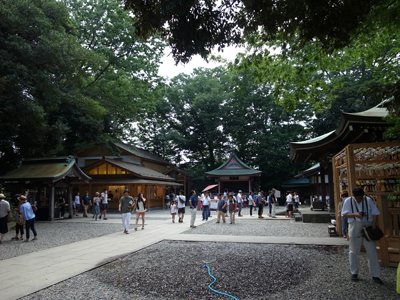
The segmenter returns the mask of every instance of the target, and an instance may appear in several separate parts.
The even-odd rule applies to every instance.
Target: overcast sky
[[[175,61],[172,57],[170,48],[166,48],[164,56],[162,60],[162,64],[159,69],[159,75],[167,78],[172,78],[176,76],[181,73],[190,74],[192,73],[193,69],[200,67],[213,68],[218,66],[223,63],[211,62],[208,63],[204,60],[198,55],[194,56],[190,62],[184,65],[182,64],[175,65]],[[213,54],[216,55],[220,55],[224,58],[230,61],[234,60],[236,54],[242,49],[233,47],[228,47],[222,52],[214,51]]]

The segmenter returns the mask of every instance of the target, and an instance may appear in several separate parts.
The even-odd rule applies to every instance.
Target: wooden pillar
[[[50,195],[49,212],[49,221],[53,221],[54,219],[54,201],[55,203],[54,194],[55,190],[54,185],[55,184],[51,183]]]
[[[70,186],[68,186],[68,209],[69,215],[68,217],[70,220],[73,216],[73,204],[72,191],[72,187]]]
[[[335,202],[334,183],[334,178],[333,173],[334,171],[332,163],[332,159],[331,158],[328,164],[328,168],[327,170],[328,176],[329,202],[330,207],[329,211],[330,213],[334,213],[336,210]]]

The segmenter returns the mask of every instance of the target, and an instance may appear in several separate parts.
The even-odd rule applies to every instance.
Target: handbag
[[[374,228],[371,226],[367,227],[365,226],[363,220],[362,223],[362,229],[361,233],[362,237],[366,239],[368,241],[379,241],[384,235],[383,231],[377,226]],[[368,201],[365,196],[364,197],[363,202],[365,199],[366,204],[367,216],[367,221],[368,219]],[[357,205],[355,205],[357,213],[358,212],[359,214],[359,211]],[[351,202],[351,204],[353,210],[353,205],[352,201],[354,201],[352,197]]]
[[[13,222],[13,217],[11,212],[12,211],[8,212],[7,219],[7,223],[9,223]]]
[[[383,231],[377,226],[374,229],[371,225],[370,227],[365,227],[363,224],[362,231],[362,236],[368,241],[379,241],[384,235]]]

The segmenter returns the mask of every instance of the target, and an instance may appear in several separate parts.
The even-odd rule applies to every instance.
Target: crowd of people
[[[35,217],[36,206],[32,206],[30,202],[28,197],[24,195],[18,194],[14,195],[15,207],[12,211],[10,204],[6,199],[5,194],[0,194],[0,231],[1,235],[0,240],[0,244],[3,243],[4,238],[6,233],[8,233],[8,222],[13,221],[16,223],[15,227],[16,235],[12,239],[12,240],[28,242],[30,241],[30,231],[32,231],[34,236],[32,240],[38,240],[37,233],[35,226]],[[24,240],[24,233],[26,236]],[[25,227],[25,233],[24,230],[24,225]]]
[[[242,208],[246,206],[249,207],[250,215],[253,218],[253,210],[255,213],[258,209],[258,218],[263,219],[264,206],[269,206],[269,212],[268,216],[272,218],[276,218],[276,209],[278,202],[275,194],[276,190],[274,189],[270,190],[266,196],[263,191],[256,193],[249,192],[245,196],[240,189],[237,193],[231,192],[227,189],[222,193],[217,195],[218,202],[216,207],[217,219],[218,224],[222,218],[222,222],[225,223],[228,216],[231,224],[235,224],[235,217],[237,212],[238,217],[243,217]],[[213,216],[211,216],[211,202],[210,193],[206,191],[202,194],[196,197],[196,192],[192,189],[190,198],[188,202],[191,214],[190,227],[195,228],[194,224],[196,217],[196,213],[199,209],[202,214],[202,221],[206,221]],[[177,213],[178,215],[178,222],[183,223],[186,205],[186,198],[181,190],[177,196],[173,193],[167,194],[165,199],[167,208],[169,208],[172,217],[172,221],[174,224]]]
[[[362,188],[357,187],[352,190],[352,197],[344,197],[339,204],[338,214],[342,219],[342,236],[350,241],[349,254],[351,280],[358,281],[359,255],[362,243],[367,253],[370,271],[373,281],[377,283],[382,284],[378,258],[374,241],[370,241],[362,235],[363,227],[377,228],[377,218],[380,213],[372,199],[365,196]],[[217,219],[216,223],[226,223],[228,215],[230,224],[235,224],[236,212],[242,218],[242,209],[244,205],[249,207],[250,216],[253,216],[253,211],[258,211],[258,217],[262,220],[265,206],[269,208],[268,217],[276,218],[276,206],[279,204],[275,195],[276,189],[271,189],[266,196],[263,191],[244,195],[240,189],[236,194],[225,190],[223,194],[217,194],[218,203],[216,207]],[[12,240],[29,242],[31,230],[33,234],[33,240],[37,240],[38,236],[35,226],[35,206],[31,204],[28,191],[25,195],[18,194],[14,196],[15,205],[12,209],[4,194],[0,194],[0,244],[3,243],[5,235],[8,231],[8,224],[12,219],[15,223],[15,235]],[[78,211],[83,207],[83,217],[87,217],[91,208],[92,219],[96,221],[102,219],[107,221],[108,202],[111,200],[106,187],[102,193],[96,192],[92,200],[87,191],[82,198],[79,192],[75,195],[73,210],[74,216],[79,216]],[[140,217],[142,221],[142,231],[145,227],[146,199],[142,193],[138,194],[137,199],[130,196],[129,190],[125,189],[124,194],[120,199],[118,208],[121,214],[124,233],[129,234],[131,214],[135,211],[136,219],[134,230],[137,231]],[[192,190],[188,203],[191,215],[190,222],[190,227],[195,229],[196,212],[201,209],[203,221],[207,221],[211,217],[211,200],[208,191],[196,198],[196,192]],[[175,218],[178,214],[178,222],[183,224],[187,200],[182,189],[177,195],[169,194],[167,199],[173,223],[175,223]],[[296,193],[288,192],[286,196],[286,217],[291,219],[293,210],[299,207],[299,197]],[[58,202],[62,219],[65,213],[66,202],[64,197],[60,196]]]

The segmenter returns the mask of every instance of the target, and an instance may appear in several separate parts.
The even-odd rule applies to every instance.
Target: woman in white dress
[[[137,231],[138,223],[140,216],[142,216],[142,231],[144,228],[145,220],[146,204],[146,200],[143,195],[143,193],[141,193],[138,195],[138,199],[136,201],[136,218],[135,231]]]

